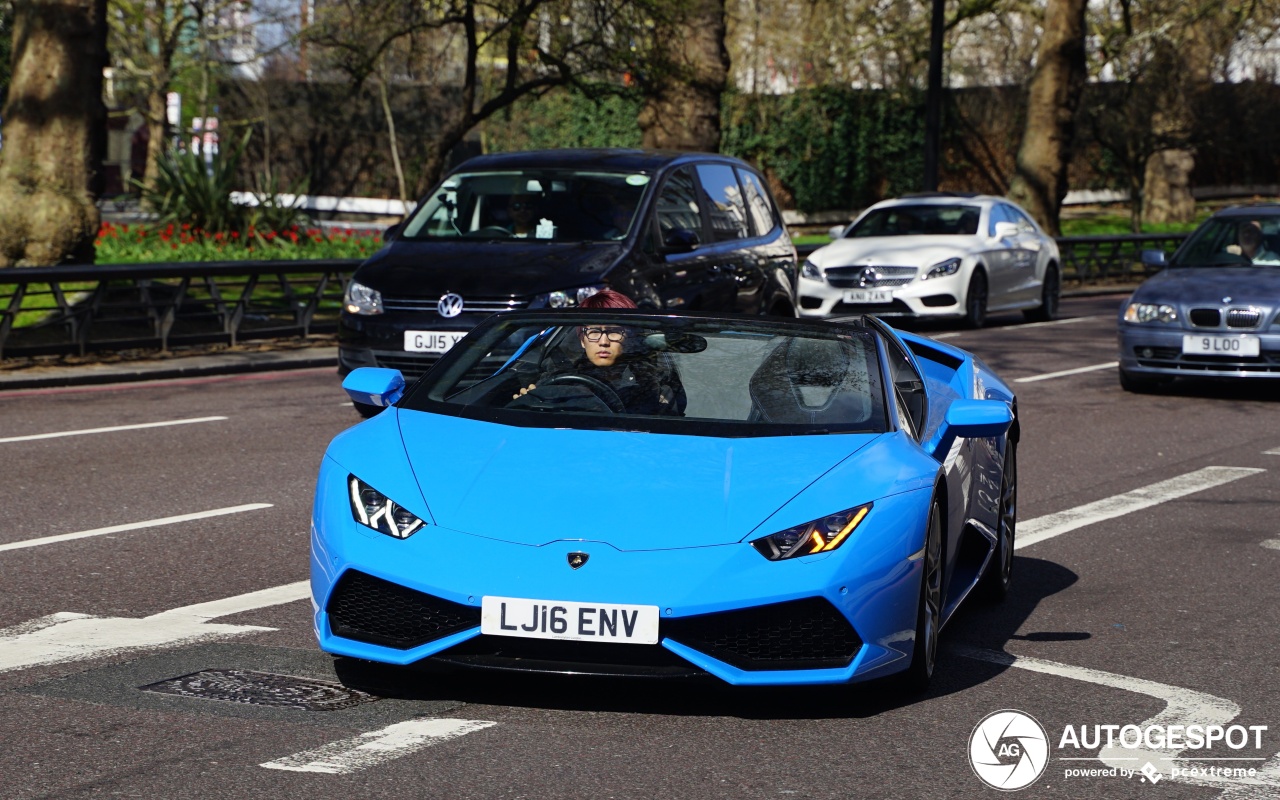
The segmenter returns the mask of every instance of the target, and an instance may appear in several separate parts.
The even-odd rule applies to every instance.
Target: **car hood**
[[[1240,267],[1182,267],[1166,269],[1151,277],[1136,290],[1133,300],[1146,302],[1191,303],[1204,303],[1215,307],[1221,304],[1274,306],[1280,296],[1280,266]]]
[[[845,266],[877,265],[888,266],[930,266],[950,258],[961,256],[983,249],[985,240],[977,236],[933,236],[873,237],[837,240],[815,251],[808,259],[821,268]]]
[[[428,242],[394,241],[359,267],[354,279],[391,297],[436,299],[444,292],[483,296],[495,294],[495,287],[502,287],[501,293],[520,296],[532,295],[595,283],[618,261],[625,249],[619,244],[598,242],[568,244],[526,242],[515,240],[484,240],[463,242],[432,241]]]
[[[877,438],[881,434],[850,434],[733,439],[615,431],[525,428],[402,410],[397,413],[406,452],[434,522],[442,527],[499,540],[535,546],[562,540],[602,541],[620,550],[658,550],[735,543],[755,532],[762,522],[829,470]]]

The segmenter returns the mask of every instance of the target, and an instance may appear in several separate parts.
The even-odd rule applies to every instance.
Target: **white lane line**
[[[206,417],[127,425],[86,429],[39,434],[0,438],[0,444],[7,443],[93,434],[134,430],[228,420],[226,416],[211,416]]]
[[[959,336],[962,334],[959,332],[950,332],[946,333],[943,333],[932,336],[929,338],[938,339],[943,339],[954,338]]]
[[[61,542],[128,531],[168,525],[261,509],[271,508],[273,504],[263,503],[254,503],[193,513],[113,526],[8,543],[0,544],[0,552],[40,546]]]
[[[332,774],[348,774],[399,758],[421,749],[452,740],[473,732],[494,726],[496,722],[455,719],[435,719],[419,718],[391,725],[387,727],[259,765],[271,769]]]
[[[1041,327],[1061,325],[1093,320],[1104,319],[1111,319],[1114,315],[1089,315],[1087,316],[1066,318],[1041,322],[1029,323],[1023,323],[1013,326],[1018,330]]]
[[[209,623],[210,619],[310,598],[309,581],[294,583],[215,601],[167,610],[145,618],[105,618],[66,612],[51,615],[0,630],[0,672],[118,654],[143,649],[171,647],[210,639],[227,638],[254,632],[276,630],[268,627]]]
[[[1275,455],[1280,455],[1280,447],[1277,448],[1274,448],[1266,451],[1262,454]]]
[[[1158,725],[1168,730],[1169,726],[1206,725],[1227,725],[1241,713],[1240,707],[1232,701],[1197,691],[1132,677],[1039,659],[1017,656],[1004,652],[954,645],[953,650],[966,657],[1105,686],[1145,695],[1164,701],[1166,707],[1154,716],[1138,724],[1140,729]],[[1166,777],[1175,781],[1229,789],[1223,796],[1232,798],[1275,797],[1280,785],[1280,775],[1267,764],[1255,778],[1220,777],[1200,774],[1171,776],[1173,768],[1185,769],[1198,759],[1182,760],[1178,758],[1186,749],[1148,749],[1103,747],[1096,757],[1108,766],[1132,770],[1148,761]],[[1246,790],[1264,790],[1270,794],[1234,794]]]
[[[1266,469],[1211,466],[1167,480],[1060,512],[1017,523],[1016,550],[1094,523],[1117,517],[1266,471]]]
[[[1260,545],[1265,548],[1277,550],[1280,550],[1280,539],[1269,539],[1261,542]]]
[[[1029,383],[1069,376],[1119,367],[1117,362],[1114,361],[1105,363],[1044,374],[1015,379],[1013,383]]]

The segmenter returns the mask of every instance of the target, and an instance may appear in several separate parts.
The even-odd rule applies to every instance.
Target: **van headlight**
[[[353,280],[348,285],[344,297],[344,308],[349,313],[363,315],[375,315],[384,313],[382,296],[380,292]]]

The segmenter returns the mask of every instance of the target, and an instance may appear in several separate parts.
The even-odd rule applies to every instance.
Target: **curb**
[[[180,357],[170,359],[67,366],[39,367],[0,372],[0,391],[39,388],[54,388],[169,379],[313,368],[332,367],[337,372],[337,347],[318,347],[299,350],[234,353]]]

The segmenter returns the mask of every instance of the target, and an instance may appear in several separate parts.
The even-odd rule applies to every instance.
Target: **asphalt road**
[[[1116,380],[1114,315],[1120,296],[1069,299],[1056,323],[1032,325],[999,316],[981,331],[926,330],[978,354],[1017,388],[1021,415],[1019,530],[1013,595],[1002,605],[972,604],[946,627],[935,686],[923,697],[905,698],[884,686],[746,691],[717,685],[433,674],[385,686],[383,698],[323,709],[326,687],[300,687],[299,679],[334,681],[334,662],[315,648],[305,587],[311,485],[328,439],[358,421],[329,369],[0,394],[0,797],[313,798],[947,798],[998,797],[970,767],[969,735],[987,714],[1013,708],[1038,719],[1048,737],[1047,769],[1020,797],[1280,798],[1280,701],[1276,622],[1280,598],[1280,388],[1193,383],[1162,395],[1126,395]],[[1244,747],[1101,750],[1087,740],[1101,727],[1241,726]],[[246,687],[274,686],[276,697],[309,699],[310,708],[270,707],[140,689],[209,670],[199,685],[244,694]],[[1113,766],[1135,771],[1164,754],[1163,776],[1107,774]],[[180,420],[191,422],[62,436],[49,434]],[[1242,778],[1208,774],[1223,769],[1255,770]],[[1068,727],[1092,746],[1062,741]]]

